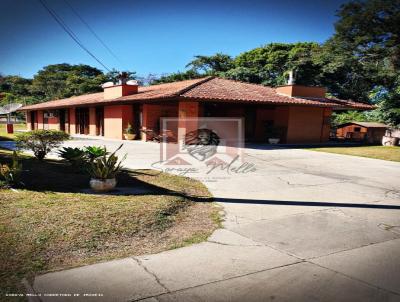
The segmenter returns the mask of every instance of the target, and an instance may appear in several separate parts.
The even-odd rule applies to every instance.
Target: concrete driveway
[[[400,301],[400,163],[294,149],[282,149],[268,150],[255,146],[245,149],[246,160],[254,164],[257,171],[246,174],[228,174],[224,171],[217,171],[212,176],[190,175],[203,180],[222,206],[225,216],[224,229],[217,230],[206,242],[157,254],[123,259],[44,275],[35,278],[33,287],[36,292],[49,293],[76,293],[101,294],[96,297],[40,297],[44,301],[135,301],[297,301]],[[151,164],[159,160],[159,145],[155,143],[126,142],[122,151],[129,153],[125,165],[131,168],[149,168]],[[67,143],[74,146],[93,145],[107,145],[111,150],[121,142],[113,141],[78,140]]]

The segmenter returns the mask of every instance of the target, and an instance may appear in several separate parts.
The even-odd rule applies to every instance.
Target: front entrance
[[[43,111],[43,129],[45,130],[49,130],[49,112],[47,111]]]
[[[248,106],[246,107],[245,108],[245,140],[248,141],[252,141],[255,139],[256,119],[256,107],[254,106]]]
[[[76,108],[76,134],[83,134],[88,135],[89,133],[89,108]]]
[[[140,137],[141,132],[140,131],[142,127],[142,117],[143,119],[142,105],[138,104],[134,104],[133,107],[133,127],[137,138],[141,138]]]
[[[66,111],[65,109],[61,109],[60,111],[59,109],[59,118],[60,130],[65,132],[66,128],[65,126],[66,122]]]
[[[31,130],[36,130],[38,129],[38,125],[37,112],[35,111],[31,111],[30,114],[30,120],[31,126]]]

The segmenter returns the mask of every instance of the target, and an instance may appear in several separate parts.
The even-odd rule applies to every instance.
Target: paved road
[[[254,147],[245,149],[246,160],[256,165],[257,171],[246,174],[228,174],[224,171],[218,171],[205,179],[203,175],[194,175],[203,180],[222,206],[225,214],[224,229],[217,230],[206,242],[154,255],[133,257],[40,276],[34,280],[34,290],[41,292],[72,292],[105,293],[104,301],[131,301],[135,300],[152,301],[334,301],[400,301],[400,163],[294,149],[266,150]],[[128,153],[126,165],[132,168],[147,168],[158,159],[159,145],[153,143],[127,142],[122,151]],[[71,141],[69,145],[107,144],[110,150],[120,143],[115,141]],[[53,301],[51,297],[42,301]],[[86,297],[81,301],[92,301]]]

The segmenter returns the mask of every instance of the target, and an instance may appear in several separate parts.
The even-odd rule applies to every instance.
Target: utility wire
[[[121,66],[121,68],[123,64],[122,62],[111,49],[99,36],[93,29],[83,18],[74,8],[67,0],[63,0],[64,2],[80,20],[88,29],[93,35],[104,47],[118,62]]]
[[[49,7],[45,0],[38,0],[42,5],[50,14],[55,20],[64,30],[78,45],[94,59],[102,66],[108,71],[111,72],[111,70],[104,64],[103,64],[101,60],[96,57],[93,53],[88,50],[74,33],[65,23],[60,16],[58,16],[56,12]]]

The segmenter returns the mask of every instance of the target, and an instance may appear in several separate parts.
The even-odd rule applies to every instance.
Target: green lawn
[[[24,277],[31,281],[34,275],[42,272],[83,265],[110,259],[157,252],[190,244],[205,240],[219,225],[218,207],[211,202],[212,198],[205,186],[199,182],[188,178],[161,173],[151,170],[124,171],[118,179],[120,186],[130,186],[139,187],[151,192],[145,195],[118,196],[83,194],[78,191],[88,187],[89,176],[74,172],[72,168],[62,162],[49,160],[40,162],[26,155],[23,160],[24,170],[22,180],[26,186],[16,192],[9,190],[0,190],[0,301],[7,292],[23,292],[19,281]],[[0,149],[0,163],[10,159],[10,152]],[[194,197],[205,202],[194,202]]]
[[[358,146],[354,147],[334,147],[314,148],[310,148],[309,150],[341,154],[365,157],[385,160],[394,161],[400,162],[400,147],[378,146]]]
[[[26,130],[26,124],[14,124],[14,134],[9,134],[7,133],[6,124],[0,124],[0,141],[9,140],[13,140],[15,136],[16,131],[19,130]]]

